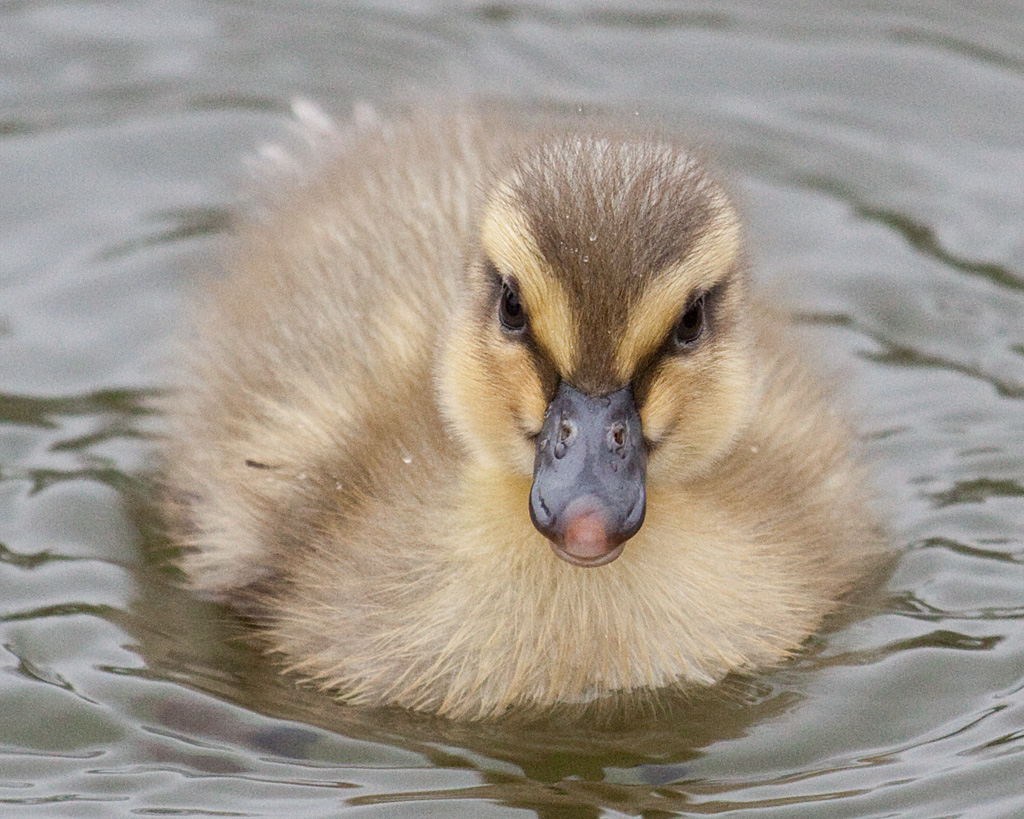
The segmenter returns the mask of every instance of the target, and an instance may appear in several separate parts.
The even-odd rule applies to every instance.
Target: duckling
[[[353,126],[326,137],[307,171],[281,183],[259,215],[238,224],[225,257],[226,270],[198,303],[183,387],[171,403],[167,506],[190,585],[244,611],[284,670],[348,703],[399,706],[465,720],[578,703],[634,701],[666,688],[713,685],[729,674],[775,665],[792,654],[877,564],[884,550],[850,432],[789,336],[785,319],[754,299],[737,210],[708,167],[670,135],[588,119],[516,119],[480,110]]]

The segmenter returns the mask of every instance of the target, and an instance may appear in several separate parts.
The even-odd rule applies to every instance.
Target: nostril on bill
[[[556,459],[562,459],[576,436],[577,429],[573,421],[563,418],[560,422],[557,431],[553,448],[553,454]]]

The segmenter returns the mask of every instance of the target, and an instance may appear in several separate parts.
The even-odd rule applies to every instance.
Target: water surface
[[[722,814],[741,817],[1015,817],[1024,815],[1024,232],[1024,10],[1009,0],[971,4],[923,2],[491,3],[236,3],[213,0],[73,3],[9,2],[0,11],[0,548],[0,813],[21,816],[471,816],[606,817]],[[284,134],[291,99],[308,96],[342,117],[358,102],[433,101],[475,93],[511,101],[614,107],[671,122],[713,151],[730,171],[750,229],[758,276],[797,313],[802,328],[835,371],[861,420],[899,562],[872,612],[813,641],[790,666],[621,726],[460,726],[397,712],[347,709],[294,689],[231,639],[224,613],[177,590],[150,557],[161,545],[142,475],[153,457],[159,421],[149,407],[163,388],[187,294],[213,263],[248,155]]]

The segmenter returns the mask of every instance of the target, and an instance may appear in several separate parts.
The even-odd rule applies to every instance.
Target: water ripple
[[[208,207],[206,208],[185,208],[162,211],[154,217],[158,221],[170,221],[170,226],[163,227],[151,234],[135,238],[106,248],[95,256],[97,261],[111,261],[151,247],[200,238],[206,238],[226,232],[233,218],[227,209]]]
[[[881,351],[862,351],[861,356],[866,360],[889,366],[944,369],[988,384],[1003,398],[1024,399],[1024,385],[998,377],[975,366],[962,363],[941,355],[922,351],[893,340],[844,313],[798,311],[793,314],[794,321],[800,324],[838,327],[851,329],[882,347]]]
[[[891,610],[895,613],[906,615],[918,620],[935,622],[949,620],[975,621],[1014,620],[1024,619],[1024,607],[989,607],[959,611],[951,611],[934,606],[926,602],[911,592],[905,592],[891,598]]]
[[[968,58],[969,62],[982,62],[1019,73],[1024,72],[1024,61],[1009,55],[992,47],[947,34],[901,27],[893,30],[893,37],[897,42],[937,47],[939,49]]]
[[[838,179],[815,173],[798,175],[797,180],[802,185],[843,202],[851,208],[855,214],[866,220],[882,225],[900,236],[918,252],[960,272],[984,279],[998,286],[1016,291],[1024,291],[1024,277],[1000,264],[966,259],[951,252],[940,243],[933,228],[901,212],[865,202],[852,187]]]
[[[893,641],[877,647],[837,653],[826,657],[816,658],[815,665],[820,668],[831,667],[849,667],[873,665],[906,651],[921,649],[936,649],[978,652],[989,651],[995,648],[1005,640],[1005,635],[992,635],[980,637],[961,633],[948,629],[937,629],[927,633],[904,639]]]
[[[120,612],[116,607],[104,604],[94,604],[71,602],[13,612],[0,617],[0,622],[8,623],[54,617],[67,617],[85,614],[100,618],[107,621],[116,622],[120,616]]]
[[[69,562],[82,560],[82,558],[54,553],[47,550],[30,553],[19,553],[8,548],[0,542],[0,564],[10,565],[23,570],[32,570],[56,562]]]
[[[98,482],[115,490],[125,497],[135,496],[142,485],[139,479],[126,474],[114,466],[99,466],[65,470],[46,468],[30,469],[25,473],[11,472],[4,475],[5,480],[28,478],[31,484],[29,495],[36,495],[53,486],[65,482],[88,480]]]
[[[1019,498],[1024,497],[1024,486],[1012,479],[995,479],[982,477],[963,481],[957,481],[952,488],[931,495],[937,508],[941,508],[958,504],[981,503],[994,498]]]
[[[974,261],[962,258],[945,249],[938,240],[933,229],[901,213],[889,209],[853,202],[855,213],[865,219],[876,222],[892,229],[904,238],[915,250],[960,272],[979,277],[999,286],[1018,291],[1024,291],[1024,278],[1000,264]]]
[[[51,796],[41,797],[19,798],[6,798],[0,797],[0,804],[4,804],[24,806],[53,805],[71,803],[97,803],[126,802],[131,797],[123,796],[102,797],[98,796],[84,796],[76,794],[56,794]]]
[[[0,393],[0,422],[51,429],[58,427],[57,417],[67,416],[115,414],[130,417],[148,416],[154,413],[150,402],[161,393],[154,390],[123,390],[109,389],[76,395],[57,397],[42,397]]]
[[[684,28],[693,28],[713,30],[725,30],[734,27],[735,19],[729,13],[708,9],[674,9],[663,7],[646,9],[638,8],[601,8],[589,10],[584,7],[578,9],[547,7],[514,3],[491,2],[480,5],[470,12],[473,17],[487,24],[506,24],[526,21],[561,27],[571,26],[575,27],[582,23],[627,31],[661,31]]]

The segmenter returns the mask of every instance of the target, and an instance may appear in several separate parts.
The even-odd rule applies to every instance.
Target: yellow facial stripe
[[[737,214],[724,204],[712,224],[707,227],[681,264],[668,269],[649,286],[632,310],[626,330],[616,352],[616,371],[622,382],[628,382],[640,361],[660,346],[694,293],[711,288],[723,278],[738,255],[740,248],[739,225]]]
[[[547,268],[524,215],[501,196],[500,190],[491,200],[484,217],[481,230],[481,242],[485,251],[502,273],[514,277],[519,285],[521,299],[526,308],[534,338],[552,357],[557,368],[564,373],[571,372],[576,365],[576,328],[568,298],[562,286]]]

